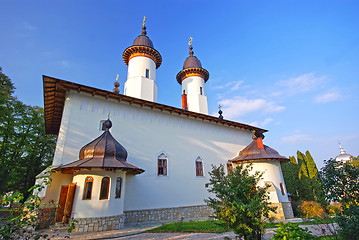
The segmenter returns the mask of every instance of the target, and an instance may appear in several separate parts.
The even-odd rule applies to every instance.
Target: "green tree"
[[[343,211],[335,217],[339,227],[339,234],[345,239],[359,239],[359,167],[351,162],[340,164],[334,159],[324,161],[325,164],[320,173],[323,183],[323,187],[327,201],[340,202],[343,206]],[[358,159],[355,157],[354,161]]]
[[[317,201],[324,204],[324,197],[321,185],[321,182],[316,165],[309,151],[304,154],[297,150],[297,161],[294,156],[290,157],[290,162],[282,164],[282,170],[287,189],[288,192],[292,194],[293,200],[298,201]]]
[[[30,193],[27,190],[34,185],[36,175],[50,165],[53,156],[56,139],[56,137],[45,134],[44,113],[42,108],[35,106],[29,106],[24,104],[13,96],[15,87],[9,78],[2,72],[0,67],[0,78],[1,84],[0,89],[1,93],[0,98],[0,166],[1,164],[0,172],[1,176],[0,181],[0,194],[11,191],[17,191],[22,193],[26,200]]]
[[[251,165],[240,165],[235,168],[232,173],[226,175],[222,164],[218,167],[212,165],[212,170],[210,173],[210,182],[206,184],[209,192],[213,193],[214,197],[210,197],[204,201],[214,210],[214,218],[221,220],[227,227],[233,230],[238,237],[244,237],[244,239],[261,239],[264,232],[265,223],[261,220],[263,216],[268,217],[269,212],[276,209],[270,206],[269,197],[267,193],[268,186],[260,187],[258,183],[263,174],[257,171],[253,173],[253,166]]]

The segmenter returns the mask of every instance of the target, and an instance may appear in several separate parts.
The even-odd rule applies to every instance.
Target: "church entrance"
[[[68,223],[68,221],[71,215],[74,197],[75,192],[76,188],[76,183],[73,183],[69,185],[62,185],[58,202],[58,205],[56,213],[56,222]]]

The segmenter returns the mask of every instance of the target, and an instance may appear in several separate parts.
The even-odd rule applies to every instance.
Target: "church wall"
[[[238,129],[209,122],[181,116],[145,107],[141,107],[97,96],[81,93],[73,92],[68,95],[72,104],[67,104],[71,110],[65,108],[64,113],[68,111],[71,116],[68,120],[65,136],[60,136],[64,132],[61,128],[59,138],[64,137],[63,147],[56,149],[58,156],[62,156],[60,163],[65,164],[77,160],[79,151],[83,146],[97,137],[103,132],[99,130],[101,120],[107,119],[108,112],[111,112],[111,118],[113,125],[110,131],[113,135],[127,150],[129,155],[127,161],[146,170],[142,174],[133,176],[128,174],[126,181],[126,190],[124,206],[125,211],[204,205],[203,199],[210,196],[204,186],[209,180],[208,173],[211,169],[211,164],[219,165],[236,156],[240,150],[251,142],[251,134],[249,130]],[[168,157],[168,176],[157,176],[157,158],[162,152]],[[204,176],[197,177],[195,173],[195,160],[199,157],[203,160]]]

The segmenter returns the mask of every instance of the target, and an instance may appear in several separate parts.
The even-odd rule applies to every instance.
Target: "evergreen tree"
[[[282,170],[284,179],[286,183],[287,191],[293,195],[292,197],[294,201],[317,201],[324,204],[324,197],[323,192],[321,188],[321,182],[316,165],[309,151],[304,154],[297,150],[297,161],[294,156],[290,157],[290,162],[282,164]]]

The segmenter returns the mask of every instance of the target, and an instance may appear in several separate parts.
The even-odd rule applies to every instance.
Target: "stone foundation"
[[[126,223],[141,222],[149,222],[153,221],[162,222],[169,222],[182,219],[187,221],[192,220],[198,220],[206,218],[213,214],[213,210],[205,205],[199,205],[197,206],[180,207],[174,208],[168,208],[154,209],[142,210],[126,211],[124,212],[125,218]]]
[[[294,218],[292,207],[290,202],[283,202],[281,203],[271,203],[270,206],[272,206],[277,207],[276,212],[270,212],[269,217],[272,218],[280,220]]]
[[[294,218],[294,215],[291,202],[282,202],[282,205],[284,213],[285,219],[289,219]]]
[[[92,232],[105,231],[122,229],[124,225],[124,215],[117,215],[115,216],[106,217],[88,218],[75,218],[74,220],[78,221],[74,230],[76,232]]]

